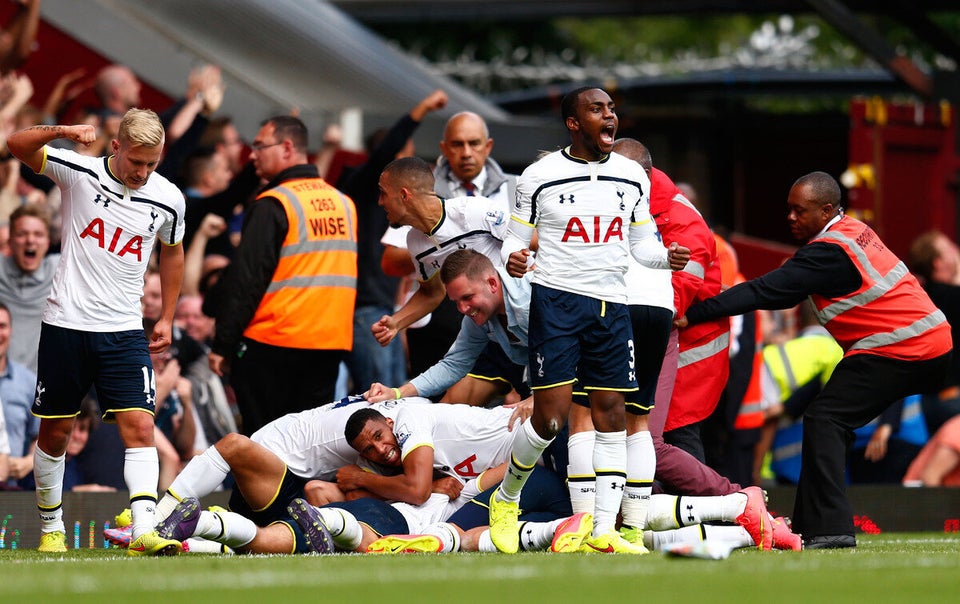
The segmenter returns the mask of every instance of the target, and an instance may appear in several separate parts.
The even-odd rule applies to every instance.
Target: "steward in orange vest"
[[[856,546],[853,512],[846,495],[846,453],[855,428],[863,426],[901,397],[941,389],[949,366],[952,346],[949,324],[899,259],[888,249],[869,226],[842,214],[840,185],[827,173],[815,172],[798,179],[789,192],[787,220],[794,237],[807,243],[779,268],[691,307],[679,324],[696,323],[762,308],[771,310],[790,308],[809,296],[816,307],[819,320],[846,352],[824,387],[805,412],[801,470],[793,517],[793,529],[803,535],[806,549],[845,548]]]
[[[247,436],[273,419],[333,401],[339,366],[352,347],[357,271],[357,217],[353,202],[319,177],[316,166],[307,162],[307,130],[299,118],[279,116],[265,120],[252,145],[251,162],[267,185],[247,210],[241,240],[232,262],[212,295],[217,327],[209,356],[211,369],[220,375],[229,374],[229,382],[235,392],[242,421],[241,431]]]

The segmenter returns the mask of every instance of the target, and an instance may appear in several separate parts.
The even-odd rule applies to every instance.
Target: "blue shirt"
[[[38,436],[40,419],[31,413],[37,379],[35,374],[23,365],[8,358],[6,371],[0,375],[0,393],[12,457],[22,457],[26,455],[32,442]]]
[[[444,392],[469,372],[489,341],[494,341],[503,349],[511,361],[522,366],[528,365],[528,332],[532,274],[528,272],[521,278],[513,278],[500,266],[497,270],[501,279],[507,325],[505,330],[497,315],[492,317],[481,326],[477,326],[468,316],[463,318],[458,336],[444,357],[435,365],[410,381],[421,397],[430,397]]]

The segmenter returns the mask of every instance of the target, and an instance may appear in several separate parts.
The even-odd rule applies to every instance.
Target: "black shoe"
[[[842,535],[825,535],[812,537],[808,539],[804,539],[803,550],[824,549],[856,548],[856,538],[852,535]]]

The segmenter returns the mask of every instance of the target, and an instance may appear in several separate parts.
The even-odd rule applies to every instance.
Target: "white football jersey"
[[[674,301],[674,292],[672,282],[672,272],[667,270],[647,268],[630,256],[628,272],[624,275],[627,293],[627,304],[632,305],[639,305],[660,307],[675,312]]]
[[[506,204],[478,196],[441,199],[443,210],[441,218],[428,234],[411,228],[407,235],[407,248],[416,268],[417,278],[421,281],[427,281],[439,271],[444,259],[458,249],[474,249],[491,259],[495,266],[502,265],[500,258],[500,249],[508,227],[509,216]]]
[[[435,470],[448,475],[458,477],[464,482],[474,479],[487,469],[509,461],[514,433],[507,430],[509,419],[513,413],[512,409],[500,407],[488,409],[459,404],[435,404],[430,406],[402,407],[395,414],[393,431],[401,451],[401,459],[405,459],[410,452],[422,446],[430,446],[433,450]]]
[[[510,213],[518,230],[528,232],[536,226],[539,244],[533,281],[545,286],[612,302],[625,303],[627,299],[624,279],[630,254],[629,238],[641,236],[657,236],[656,228],[649,214],[649,179],[638,163],[614,153],[598,161],[590,162],[573,157],[566,148],[549,154],[528,167],[518,179],[516,202]]]
[[[157,237],[165,245],[179,245],[184,235],[184,195],[162,175],[154,173],[140,189],[130,190],[110,172],[107,157],[87,157],[68,150],[45,146],[41,173],[55,181],[62,192],[61,255],[42,320],[49,324],[82,331],[105,332],[142,329],[141,299],[146,268]]]
[[[358,463],[359,455],[344,438],[344,428],[350,416],[360,408],[371,406],[386,417],[393,418],[400,406],[419,403],[430,404],[430,400],[416,397],[371,404],[357,395],[301,412],[288,414],[269,423],[252,434],[250,439],[263,446],[282,460],[293,474],[306,479],[333,480],[340,467]]]
[[[463,488],[459,497],[451,501],[446,495],[439,493],[432,493],[429,499],[424,504],[416,505],[403,502],[393,502],[389,504],[402,514],[408,523],[408,533],[413,534],[419,534],[432,525],[446,520],[472,499],[480,494],[476,487],[476,480],[471,480]]]

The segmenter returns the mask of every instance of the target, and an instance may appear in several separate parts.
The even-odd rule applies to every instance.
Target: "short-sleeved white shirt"
[[[487,409],[458,404],[436,404],[428,406],[402,407],[395,414],[393,431],[401,451],[401,459],[405,459],[410,452],[422,446],[430,446],[433,450],[435,471],[460,478],[464,482],[474,479],[487,469],[509,461],[514,433],[508,431],[508,422],[514,410],[502,407]]]
[[[184,233],[184,195],[162,175],[154,173],[140,189],[130,190],[109,170],[108,157],[87,157],[68,150],[45,146],[41,172],[56,182],[62,193],[61,255],[43,316],[43,322],[65,328],[96,332],[109,332],[142,329],[141,299],[143,292],[143,278],[157,238],[167,245],[180,244]]]
[[[306,479],[332,480],[340,467],[358,463],[359,455],[345,439],[344,428],[350,416],[359,409],[371,406],[385,416],[392,418],[401,406],[425,403],[424,407],[430,404],[429,400],[416,397],[371,404],[360,397],[350,397],[344,400],[301,412],[288,414],[269,423],[251,435],[251,439],[269,450],[282,460],[293,474]]]
[[[478,196],[441,199],[443,214],[435,227],[428,234],[412,228],[407,235],[407,248],[414,262],[417,276],[420,281],[427,281],[437,273],[446,257],[459,249],[473,249],[487,256],[496,266],[501,265],[500,250],[509,224],[509,215],[505,203]]]
[[[649,179],[639,164],[613,152],[599,161],[589,162],[574,157],[565,149],[551,153],[526,168],[518,180],[516,201],[511,211],[513,220],[519,224],[537,227],[539,245],[533,282],[552,288],[614,302],[626,303],[626,288],[624,280],[630,254],[629,237],[646,233],[656,234],[656,227],[649,215]]]

